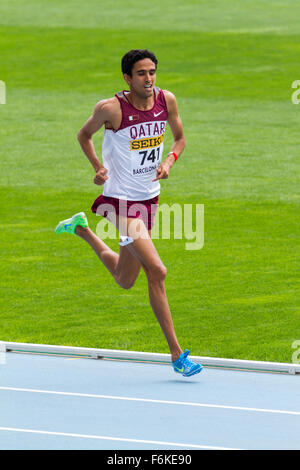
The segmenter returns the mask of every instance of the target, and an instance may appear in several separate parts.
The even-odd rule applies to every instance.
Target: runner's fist
[[[105,182],[108,178],[108,176],[106,176],[107,172],[107,169],[103,167],[99,170],[98,170],[94,178],[94,183],[97,185],[101,185],[105,183]]]
[[[171,166],[167,161],[165,161],[157,168],[156,173],[156,177],[153,181],[153,182],[161,179],[166,179],[168,178]]]

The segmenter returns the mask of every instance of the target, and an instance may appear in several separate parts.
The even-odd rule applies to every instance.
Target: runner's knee
[[[136,277],[132,278],[126,278],[119,276],[118,275],[115,279],[119,286],[126,290],[127,290],[131,289],[134,285],[136,280]]]
[[[128,281],[121,281],[123,282],[118,284],[125,290],[128,290],[132,288],[134,286],[135,282],[135,280],[131,281],[132,282]]]
[[[150,281],[164,281],[166,277],[167,273],[167,270],[163,263],[159,263],[161,264],[155,264],[148,268],[146,271],[147,276]]]

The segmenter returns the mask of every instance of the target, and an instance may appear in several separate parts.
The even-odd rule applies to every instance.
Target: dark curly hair
[[[147,58],[151,59],[155,64],[156,68],[157,68],[158,61],[155,55],[151,52],[146,49],[139,49],[135,50],[132,50],[126,53],[123,57],[121,63],[122,73],[127,75],[132,76],[132,69],[134,64],[138,61]]]

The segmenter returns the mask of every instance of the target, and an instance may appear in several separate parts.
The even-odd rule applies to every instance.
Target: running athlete
[[[186,377],[201,372],[202,366],[188,359],[189,350],[182,350],[177,339],[165,290],[166,268],[160,258],[151,238],[151,234],[160,191],[160,180],[168,178],[173,164],[184,150],[185,140],[182,123],[179,115],[175,96],[170,91],[162,90],[155,86],[157,65],[158,61],[152,52],[145,50],[130,50],[122,59],[122,72],[129,89],[116,94],[113,98],[99,101],[96,105],[92,115],[78,133],[78,139],[82,149],[95,171],[94,183],[99,186],[103,185],[103,192],[95,201],[92,207],[92,211],[105,217],[115,224],[120,233],[120,244],[119,255],[111,249],[90,230],[85,214],[81,212],[68,219],[61,221],[56,228],[56,232],[76,234],[90,245],[114,279],[124,290],[133,287],[142,267],[147,277],[150,303],[169,346],[174,371]],[[173,145],[166,159],[162,162],[163,144],[166,122],[168,122],[173,135]],[[105,129],[102,145],[102,164],[99,160],[91,137],[104,125]]]

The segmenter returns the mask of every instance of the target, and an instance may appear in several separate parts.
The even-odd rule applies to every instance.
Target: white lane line
[[[223,447],[209,446],[192,444],[182,443],[167,442],[161,441],[145,440],[124,438],[107,436],[92,435],[69,433],[37,430],[18,428],[4,427],[0,427],[0,431],[18,432],[27,433],[31,433],[56,436],[67,437],[102,440],[134,443],[147,444],[151,444],[165,446],[180,447],[192,449],[194,448],[197,449],[220,450],[242,450],[238,449]]]
[[[279,414],[292,415],[300,416],[300,411],[294,411],[270,409],[256,408],[236,406],[226,405],[211,404],[192,402],[175,401],[152,399],[131,397],[117,396],[104,395],[96,394],[91,394],[72,392],[66,392],[45,390],[22,388],[8,387],[0,386],[0,390],[46,394],[55,395],[68,396],[92,398],[114,400],[119,400],[139,402],[162,404],[171,405],[181,405],[194,407],[211,408],[231,410],[244,411]]]

